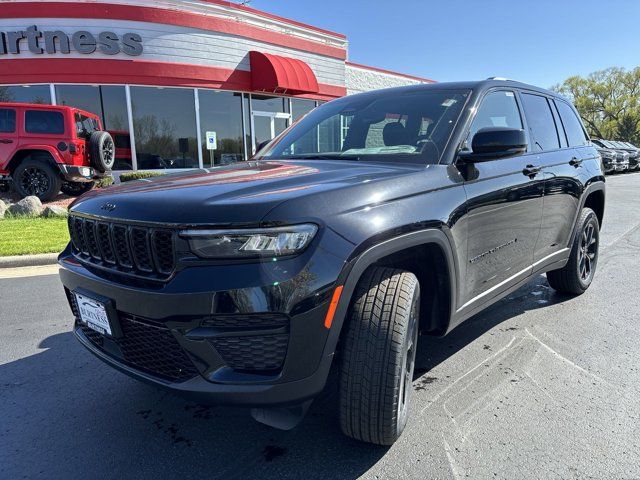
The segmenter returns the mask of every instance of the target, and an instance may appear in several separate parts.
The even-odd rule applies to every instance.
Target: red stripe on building
[[[0,18],[8,19],[59,18],[90,19],[102,19],[132,21],[136,21],[194,28],[238,36],[298,50],[315,53],[343,60],[346,59],[346,49],[331,46],[281,33],[276,32],[235,21],[208,15],[160,8],[97,3],[81,5],[63,2],[22,2],[5,4],[0,8]]]
[[[112,84],[132,84],[175,87],[210,88],[228,90],[252,92],[251,71],[234,70],[217,67],[197,66],[187,64],[132,60],[52,58],[32,58],[3,60],[0,75],[0,84],[55,83]],[[320,100],[329,100],[346,95],[346,87],[319,83],[318,94],[294,95],[284,92],[278,94]]]

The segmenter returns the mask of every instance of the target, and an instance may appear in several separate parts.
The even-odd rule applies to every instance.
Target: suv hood
[[[204,224],[213,225],[256,225],[275,207],[285,201],[305,196],[383,180],[413,173],[418,169],[423,170],[425,165],[396,165],[376,163],[365,163],[341,160],[322,160],[318,161],[266,161],[238,163],[232,166],[176,173],[154,178],[129,182],[104,189],[91,191],[74,202],[70,207],[71,211],[104,217],[138,221],[158,222],[182,225]]]

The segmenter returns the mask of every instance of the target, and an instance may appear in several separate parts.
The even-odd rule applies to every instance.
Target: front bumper
[[[345,240],[330,232],[323,239],[333,246],[331,251],[318,245],[297,257],[279,262],[193,267],[178,271],[168,282],[156,285],[117,280],[81,262],[67,249],[59,258],[61,280],[74,309],[72,292],[80,290],[112,301],[123,335],[121,339],[110,339],[94,332],[77,320],[74,328],[76,336],[83,345],[104,362],[138,379],[195,397],[201,401],[250,406],[266,406],[295,404],[314,397],[324,388],[334,353],[325,349],[329,332],[324,326],[324,320],[336,280],[345,265],[334,249]]]

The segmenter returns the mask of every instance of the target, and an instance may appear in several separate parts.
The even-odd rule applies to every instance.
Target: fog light
[[[91,169],[88,167],[81,167],[79,170],[81,175],[85,177],[90,177],[91,175]]]

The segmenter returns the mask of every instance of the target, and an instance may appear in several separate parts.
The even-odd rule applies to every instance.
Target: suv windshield
[[[442,90],[431,90],[386,92],[382,94],[365,94],[333,101],[314,110],[288,130],[257,158],[264,159],[331,159],[436,163],[467,100],[470,91]]]
[[[79,113],[75,113],[75,118],[76,128],[78,137],[81,138],[89,139],[92,133],[101,130],[97,120]]]

